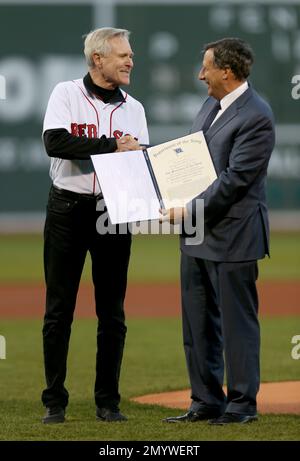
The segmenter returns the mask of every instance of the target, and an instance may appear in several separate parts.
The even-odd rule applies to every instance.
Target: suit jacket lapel
[[[243,106],[248,100],[252,95],[252,90],[250,86],[243,94],[232,103],[216,121],[207,131],[205,136],[208,143],[212,139],[215,134],[228,123],[233,118],[238,115],[239,108]],[[209,106],[207,110],[205,110],[202,114],[200,113],[195,122],[195,125],[197,121],[198,130],[201,130],[205,120],[214,102],[212,102]]]
[[[234,102],[225,111],[207,131],[205,136],[207,141],[211,140],[216,133],[233,118],[238,115],[238,111],[235,102]]]

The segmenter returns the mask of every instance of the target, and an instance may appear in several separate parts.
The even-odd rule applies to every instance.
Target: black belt
[[[59,188],[57,186],[53,185],[52,184],[52,189],[55,193],[69,198],[78,200],[82,199],[93,200],[99,200],[103,198],[103,194],[101,193],[96,195],[92,194],[77,193],[77,192],[72,191]]]

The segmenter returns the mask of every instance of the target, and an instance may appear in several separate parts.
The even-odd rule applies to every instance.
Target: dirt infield
[[[291,414],[300,414],[300,381],[294,381],[290,382],[268,383],[262,383],[258,395],[258,401],[257,399],[259,413],[273,413],[280,414],[284,413]],[[148,404],[155,404],[172,408],[179,408],[187,410],[190,405],[190,390],[185,390],[173,392],[154,394],[137,397],[131,400],[139,403]]]
[[[178,284],[129,284],[125,303],[126,313],[128,317],[157,317],[180,316],[180,289]],[[0,317],[42,317],[44,312],[45,290],[43,285],[25,284],[14,285],[10,284],[4,285],[0,285]],[[266,281],[258,283],[258,288],[260,299],[260,316],[269,316],[300,315],[300,281]],[[76,317],[95,317],[94,307],[93,289],[91,284],[82,284],[79,291],[76,310]]]

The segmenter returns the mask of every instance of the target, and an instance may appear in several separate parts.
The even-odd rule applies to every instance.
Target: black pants
[[[59,406],[66,407],[68,403],[68,392],[64,385],[67,368],[67,358],[70,334],[78,289],[87,251],[91,253],[92,265],[92,274],[95,292],[96,312],[98,319],[96,369],[95,392],[95,402],[98,407],[118,408],[120,397],[118,387],[126,330],[123,305],[126,291],[128,262],[130,255],[131,235],[108,234],[100,235],[96,229],[96,222],[101,213],[96,211],[96,198],[59,190],[52,187],[49,196],[44,234],[44,266],[47,291],[46,296],[46,311],[44,319],[43,336],[45,373],[47,386],[42,395],[42,401],[45,406]]]
[[[260,374],[259,354],[260,346],[260,331],[258,319],[258,298],[256,288],[256,281],[258,273],[256,261],[241,262],[214,262],[188,256],[182,252],[181,261],[181,279],[183,318],[183,331],[184,345],[192,392],[192,401],[191,410],[196,411],[201,407],[212,407],[228,412],[244,414],[256,414],[256,396],[259,388]],[[223,349],[225,354],[227,382],[227,399],[222,389],[224,370]]]

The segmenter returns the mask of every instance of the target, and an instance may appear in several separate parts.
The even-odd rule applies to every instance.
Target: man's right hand
[[[117,150],[114,152],[120,152],[134,150],[141,150],[142,148],[136,139],[129,135],[127,135],[117,140],[116,139],[117,145]]]

